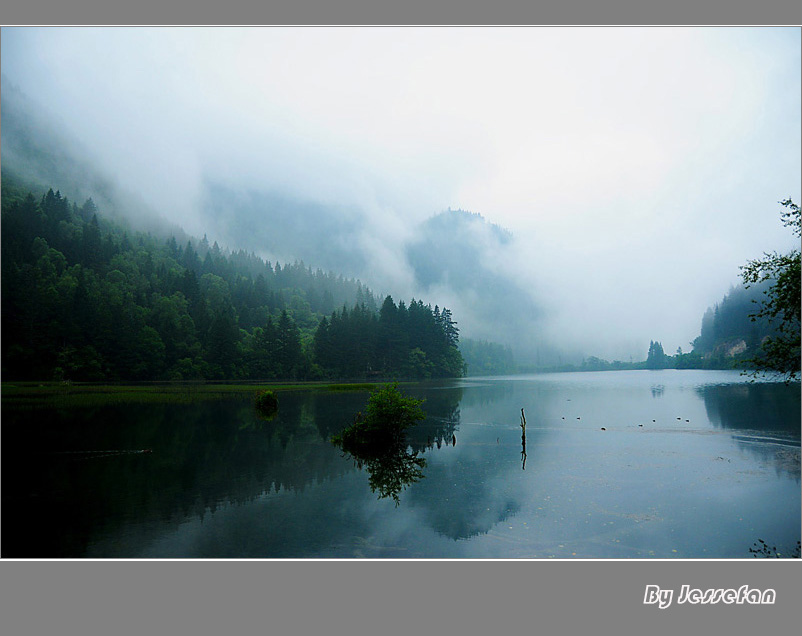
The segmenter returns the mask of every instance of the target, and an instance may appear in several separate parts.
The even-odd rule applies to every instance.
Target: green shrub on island
[[[399,390],[397,381],[376,390],[369,396],[365,416],[360,412],[355,417],[354,422],[332,438],[333,443],[348,452],[364,447],[384,446],[400,442],[405,430],[425,418],[425,414],[421,408],[422,400],[406,396]]]
[[[375,390],[369,398],[365,416],[360,412],[355,417],[353,423],[331,438],[332,443],[350,455],[360,469],[366,469],[369,474],[368,482],[372,492],[377,493],[379,498],[391,497],[397,507],[400,502],[399,494],[405,488],[423,478],[422,470],[426,464],[426,460],[418,456],[418,452],[409,452],[404,434],[405,430],[426,417],[420,406],[423,400],[405,396],[398,390],[396,382]]]

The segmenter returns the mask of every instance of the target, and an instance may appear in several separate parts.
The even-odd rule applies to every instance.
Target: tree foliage
[[[369,486],[373,492],[378,492],[379,498],[390,497],[399,505],[399,494],[406,486],[423,478],[422,470],[426,464],[425,459],[418,457],[417,451],[409,451],[404,432],[426,416],[421,408],[422,400],[403,395],[395,382],[374,391],[367,402],[365,415],[358,413],[353,423],[331,439],[332,443],[350,455],[360,469],[365,468],[369,474]]]
[[[650,341],[650,347],[647,355],[646,368],[651,369],[665,369],[670,365],[670,361],[668,357],[665,353],[661,343],[656,341]]]
[[[459,343],[460,351],[465,361],[468,373],[472,375],[497,375],[514,373],[516,369],[512,349],[508,346],[482,340],[475,340],[464,338]]]
[[[333,312],[329,318],[321,320],[313,338],[314,362],[334,376],[345,377],[368,376],[399,376],[421,379],[460,376],[464,374],[464,363],[458,347],[458,330],[449,310],[425,305],[422,301],[413,299],[408,308],[402,300],[397,306],[391,296],[387,295],[378,314],[363,305],[356,305],[350,310],[345,306],[338,312]]]
[[[337,435],[332,437],[332,442],[349,452],[359,447],[373,446],[380,447],[399,440],[405,430],[426,417],[421,407],[423,401],[403,394],[398,388],[398,382],[383,386],[375,391],[369,396],[365,414],[359,413],[354,417],[354,422]]]
[[[323,377],[361,377],[385,374],[389,377],[435,377],[462,374],[462,360],[456,347],[458,331],[449,311],[436,312],[414,299],[409,307],[389,301],[387,315],[379,311],[373,293],[358,281],[307,267],[303,262],[276,264],[244,251],[229,251],[206,239],[133,233],[104,217],[90,198],[80,208],[52,188],[39,198],[18,188],[4,173],[2,204],[2,370],[4,377],[22,380],[92,380],[313,379]]]
[[[763,258],[751,260],[741,268],[743,283],[748,286],[770,281],[770,286],[765,292],[765,297],[758,310],[752,316],[753,320],[768,319],[777,329],[775,334],[766,338],[763,344],[761,354],[756,356],[752,361],[758,370],[776,372],[785,376],[787,380],[798,378],[800,371],[800,305],[802,301],[800,294],[800,251],[796,249],[787,254],[765,253]],[[800,209],[790,198],[779,202],[786,208],[782,215],[783,224],[790,228],[797,237],[802,236],[802,222],[800,216]]]

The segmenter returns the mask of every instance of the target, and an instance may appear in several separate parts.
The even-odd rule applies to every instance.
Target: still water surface
[[[664,370],[475,378],[404,388],[405,392],[424,399],[428,418],[407,435],[408,448],[396,458],[353,458],[327,441],[365,407],[368,393],[281,392],[279,416],[268,422],[258,418],[248,398],[184,405],[141,405],[3,414],[2,551],[4,557],[187,558],[752,558],[749,550],[760,538],[790,554],[800,537],[800,385],[746,382],[737,372]],[[424,458],[423,478],[403,484],[404,466],[415,458]],[[151,448],[151,453],[88,453]],[[522,407],[526,418],[525,437],[520,426]]]

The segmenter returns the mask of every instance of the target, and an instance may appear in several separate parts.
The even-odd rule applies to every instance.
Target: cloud
[[[484,28],[3,28],[3,74],[50,113],[61,129],[80,140],[90,157],[126,191],[134,192],[189,232],[284,259],[299,256],[312,265],[345,265],[375,288],[400,297],[420,293],[406,249],[420,223],[449,207],[471,210],[510,230],[516,239],[502,250],[483,252],[487,269],[519,286],[543,312],[535,338],[606,357],[644,356],[649,339],[659,339],[670,352],[697,336],[702,313],[738,279],[738,265],[764,251],[789,249],[797,244],[781,225],[776,200],[800,196],[800,36],[797,29],[771,28]],[[440,284],[426,300],[465,307],[464,325],[480,323],[469,307],[479,299]],[[280,244],[271,243],[270,223],[289,210],[296,214]],[[209,192],[238,193],[230,199],[264,204],[221,207]],[[294,222],[304,236],[289,237]],[[325,243],[315,229],[329,233]]]

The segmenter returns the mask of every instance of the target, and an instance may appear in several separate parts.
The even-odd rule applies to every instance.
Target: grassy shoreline
[[[316,390],[336,392],[351,391],[370,391],[384,383],[346,382],[334,383],[315,381],[304,382],[222,383],[163,383],[141,384],[110,384],[43,382],[3,382],[0,386],[0,394],[3,408],[63,408],[101,406],[116,404],[179,403],[187,404],[200,401],[221,399],[229,397],[254,395],[259,391],[267,389],[275,392]]]

